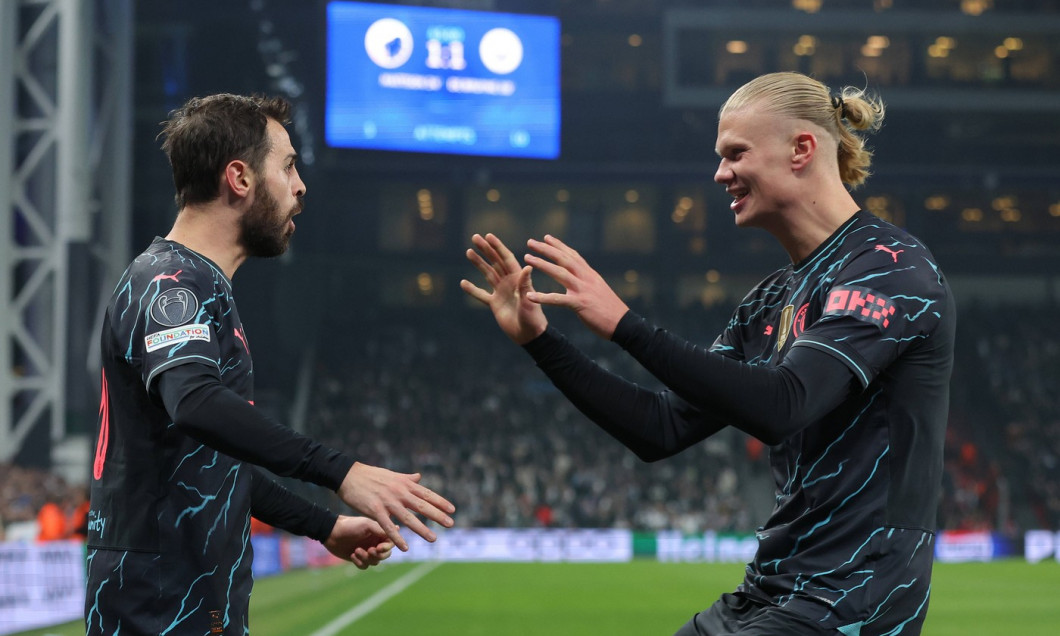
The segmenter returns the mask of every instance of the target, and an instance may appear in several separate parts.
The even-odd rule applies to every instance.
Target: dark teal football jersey
[[[182,634],[245,633],[252,578],[250,532],[252,472],[250,467],[187,436],[175,426],[152,386],[160,373],[177,365],[198,364],[214,366],[225,386],[247,401],[253,401],[253,365],[229,280],[214,263],[179,244],[158,238],[132,263],[122,277],[107,308],[101,340],[103,388],[92,480],[89,522],[86,615],[88,634]]]
[[[776,366],[793,347],[811,347],[836,358],[849,368],[862,387],[828,415],[770,449],[770,459],[776,487],[776,506],[766,524],[758,530],[759,548],[740,590],[773,603],[788,604],[827,627],[863,624],[863,634],[888,632],[900,623],[918,627],[926,612],[943,463],[943,451],[955,333],[955,306],[950,289],[931,252],[908,232],[861,211],[803,261],[773,273],[748,294],[711,350],[753,365]]]

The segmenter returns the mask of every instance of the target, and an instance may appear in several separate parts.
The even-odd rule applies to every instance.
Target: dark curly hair
[[[192,97],[181,107],[171,112],[168,121],[162,122],[163,130],[158,137],[163,138],[162,149],[167,155],[172,169],[178,210],[188,205],[208,202],[220,196],[219,178],[226,165],[233,160],[244,160],[253,171],[260,171],[264,160],[271,148],[266,129],[268,120],[273,119],[285,126],[290,120],[291,103],[281,97],[247,96],[228,94],[217,94],[204,97]]]

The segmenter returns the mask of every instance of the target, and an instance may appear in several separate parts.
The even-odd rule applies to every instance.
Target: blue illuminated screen
[[[327,84],[324,137],[331,147],[553,159],[559,157],[560,117],[559,61],[560,25],[555,17],[338,1],[327,4]]]

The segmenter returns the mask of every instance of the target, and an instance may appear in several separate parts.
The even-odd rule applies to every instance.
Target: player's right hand
[[[429,542],[435,542],[436,536],[417,515],[421,515],[446,527],[453,527],[454,521],[449,515],[455,512],[455,505],[428,488],[419,484],[421,477],[419,473],[409,474],[393,472],[387,469],[356,462],[347,474],[337,492],[342,500],[356,510],[377,522],[391,541],[402,551],[408,551],[408,545],[400,533],[398,524],[404,525]]]
[[[344,560],[354,563],[358,568],[363,570],[376,565],[390,557],[393,544],[385,535],[378,523],[369,518],[339,515],[329,536],[323,543],[330,553]]]

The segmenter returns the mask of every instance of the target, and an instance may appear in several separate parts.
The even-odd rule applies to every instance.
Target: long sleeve
[[[724,428],[726,422],[701,411],[670,391],[658,392],[646,389],[605,370],[582,353],[554,328],[550,327],[542,335],[523,346],[559,390],[581,411],[604,430],[620,441],[645,461],[653,461],[673,455]]]
[[[275,481],[261,470],[253,469],[253,479],[251,513],[254,517],[271,525],[301,536],[307,536],[321,542],[325,541],[331,533],[338,518],[336,514],[325,508],[312,503],[293,493]]]
[[[793,346],[780,365],[774,367],[754,366],[696,346],[662,329],[649,325],[645,319],[630,311],[620,321],[612,338],[667,387],[698,408],[716,413],[736,427],[771,445],[782,441],[835,409],[856,385],[856,378],[848,367],[829,355],[810,347]]]
[[[222,384],[213,367],[201,364],[183,364],[160,373],[158,384],[159,395],[175,424],[188,435],[207,445],[232,457],[259,465],[281,476],[292,476],[336,491],[355,461],[341,452],[329,448],[272,420]]]

